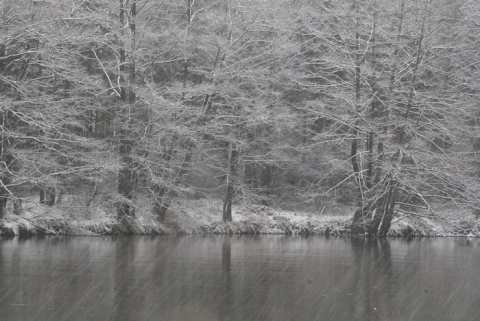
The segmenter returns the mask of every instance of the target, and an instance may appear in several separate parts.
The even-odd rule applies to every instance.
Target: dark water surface
[[[269,236],[250,237],[246,236],[186,236],[182,237],[149,237],[115,238],[85,237],[0,240],[0,320],[273,320],[412,320],[427,321],[480,320],[480,240],[460,238],[405,239],[382,239]]]

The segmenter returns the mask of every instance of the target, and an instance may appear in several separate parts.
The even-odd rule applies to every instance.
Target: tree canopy
[[[467,0],[367,0],[314,1],[304,0],[166,0],[70,1],[5,0],[0,3],[0,135],[0,218],[10,202],[20,209],[22,199],[34,197],[47,206],[56,206],[64,195],[80,195],[86,208],[96,201],[115,210],[119,218],[136,215],[136,207],[147,205],[160,221],[165,219],[175,199],[195,196],[223,198],[223,221],[232,220],[232,204],[242,201],[287,207],[303,206],[318,212],[326,202],[348,204],[358,208],[352,215],[352,232],[386,235],[394,215],[414,212],[421,208],[434,214],[436,206],[450,202],[478,212],[480,135],[477,119],[479,115],[479,3]]]

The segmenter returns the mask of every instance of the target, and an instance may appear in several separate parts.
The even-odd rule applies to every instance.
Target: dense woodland
[[[56,206],[69,197],[75,197],[85,207],[101,205],[113,209],[119,218],[134,217],[139,206],[147,207],[162,221],[168,216],[177,198],[223,198],[223,221],[232,221],[232,206],[239,202],[288,207],[306,206],[319,212],[326,202],[352,205],[358,209],[352,214],[352,232],[386,235],[394,215],[422,210],[435,214],[435,208],[450,203],[476,211],[480,209],[480,166],[477,156],[480,146],[480,5],[477,0],[340,0],[336,1],[294,0],[0,0],[0,160],[0,218],[10,209],[20,214],[23,200],[34,199],[45,206]]]

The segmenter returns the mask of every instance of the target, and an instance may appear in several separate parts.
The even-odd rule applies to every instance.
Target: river
[[[0,320],[69,320],[209,320],[324,320],[341,321],[362,320],[480,321],[480,240],[463,238],[371,239],[345,237],[255,236],[207,236],[109,237],[52,237],[21,239],[0,239]]]

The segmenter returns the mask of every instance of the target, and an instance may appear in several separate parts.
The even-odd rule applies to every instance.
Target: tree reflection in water
[[[351,237],[352,254],[354,258],[353,265],[354,272],[352,276],[351,284],[352,288],[350,295],[352,296],[353,302],[351,307],[352,313],[357,320],[385,320],[389,311],[382,311],[379,306],[389,306],[384,303],[391,298],[390,288],[381,286],[386,283],[391,283],[394,275],[391,258],[391,251],[388,239],[384,238],[375,238]]]
[[[47,238],[25,240],[0,240],[0,321],[25,320],[113,320],[117,321],[170,320],[280,320],[333,320],[337,321],[366,320],[416,320],[427,321],[478,320],[480,292],[478,239],[416,239],[409,241],[403,239],[278,236],[208,236],[177,237],[85,238]]]

